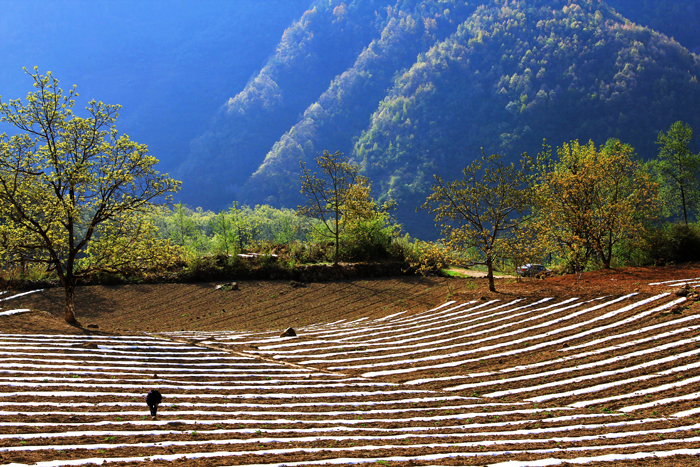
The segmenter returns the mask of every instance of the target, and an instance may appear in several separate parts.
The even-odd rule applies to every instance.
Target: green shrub
[[[357,221],[347,226],[340,236],[341,244],[340,256],[342,260],[352,262],[385,260],[391,258],[390,250],[394,235],[395,226],[391,225],[387,226],[384,217],[379,217],[374,219]]]

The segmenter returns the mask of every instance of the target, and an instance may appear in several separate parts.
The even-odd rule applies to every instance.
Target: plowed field
[[[540,280],[498,280],[499,293],[488,293],[484,279],[402,278],[308,284],[243,281],[237,291],[214,290],[215,284],[85,287],[78,291],[77,314],[83,325],[99,325],[98,329],[68,327],[61,320],[62,290],[56,289],[13,296],[12,291],[0,296],[0,450],[0,465],[172,465],[176,466],[245,465],[285,466],[346,464],[535,466],[542,465],[685,465],[700,458],[700,302],[675,293],[683,283],[700,286],[700,267],[615,270]],[[151,419],[144,401],[147,390],[155,388],[165,395],[156,419]],[[292,326],[297,337],[280,337],[280,331]]]

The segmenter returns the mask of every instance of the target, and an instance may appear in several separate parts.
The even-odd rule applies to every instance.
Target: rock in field
[[[282,337],[293,337],[297,335],[294,329],[290,327],[289,327],[279,336]]]

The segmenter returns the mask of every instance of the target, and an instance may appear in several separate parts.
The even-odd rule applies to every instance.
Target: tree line
[[[442,255],[467,264],[487,266],[490,290],[495,291],[493,268],[497,263],[515,266],[542,262],[548,257],[550,263],[558,263],[562,272],[581,272],[590,267],[612,268],[613,264],[647,263],[653,260],[695,259],[687,247],[700,241],[699,230],[691,228],[690,220],[696,218],[700,193],[700,155],[689,150],[693,132],[691,126],[679,121],[666,132],[660,132],[656,142],[659,147],[658,157],[645,163],[636,157],[632,147],[613,138],[598,147],[591,141],[585,144],[573,140],[554,150],[545,141],[542,152],[533,158],[524,153],[518,163],[507,164],[497,155],[484,155],[464,169],[462,179],[448,182],[437,176],[423,208],[430,211],[441,228],[443,251],[433,246],[422,259],[423,266],[433,264]],[[674,252],[666,244],[680,241],[686,244]]]
[[[35,69],[30,75],[35,89],[25,100],[0,101],[0,121],[15,127],[15,135],[0,134],[0,255],[7,269],[14,264],[25,270],[35,264],[60,282],[66,292],[65,321],[76,325],[74,298],[77,281],[101,273],[137,276],[174,267],[192,268],[203,256],[225,263],[238,262],[238,253],[255,252],[268,256],[277,255],[291,268],[299,263],[396,260],[409,262],[421,272],[434,272],[446,264],[485,265],[491,290],[495,290],[493,270],[541,261],[558,266],[561,272],[580,272],[589,268],[695,259],[700,258],[700,229],[694,225],[700,200],[700,155],[691,152],[692,127],[679,121],[657,135],[658,157],[645,163],[636,157],[633,147],[613,138],[601,145],[571,141],[553,150],[546,142],[536,158],[523,154],[518,163],[507,163],[498,155],[483,154],[462,170],[462,179],[449,181],[435,174],[430,194],[420,208],[430,211],[443,235],[439,242],[424,242],[410,238],[391,215],[396,203],[374,200],[371,180],[363,174],[363,167],[338,152],[325,151],[316,158],[314,168],[301,161],[298,185],[307,202],[296,210],[234,204],[229,209],[215,213],[171,203],[181,183],[155,170],[157,159],[148,154],[147,147],[119,134],[115,125],[120,107],[90,100],[85,118],[74,114],[76,87],[64,93],[51,73],[42,75]]]

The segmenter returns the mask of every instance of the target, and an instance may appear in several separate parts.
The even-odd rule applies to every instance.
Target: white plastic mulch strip
[[[316,379],[284,380],[268,377],[261,379],[261,375],[252,375],[255,379],[251,382],[257,385],[277,385],[282,384],[284,388],[301,382],[300,387],[323,387],[321,386],[312,386],[311,383],[323,384],[327,387],[332,385],[327,383],[333,383],[339,386],[354,381],[361,381],[365,384],[353,384],[348,386],[386,387],[390,386],[394,388],[395,384],[370,381],[360,378]],[[55,383],[60,386],[72,385],[77,381],[94,383],[107,382],[114,382],[113,378],[98,378],[80,375],[76,372],[70,377],[42,376],[25,377],[21,376],[0,376],[0,386],[10,382],[22,382],[26,384],[34,385],[34,382]],[[211,385],[215,388],[223,388],[222,384],[231,384],[230,375],[219,375],[226,381],[192,381],[172,380],[161,374],[156,379],[151,375],[142,375],[142,378],[120,378],[119,381],[126,383],[139,383],[147,382],[151,385],[155,382],[163,388],[166,384],[187,385]],[[212,379],[214,377],[206,374],[206,378]],[[308,375],[297,375],[303,377]],[[184,375],[187,377],[192,375]]]
[[[4,316],[17,314],[24,313],[31,311],[30,309],[14,309],[16,310],[11,310],[0,312],[0,316]]]
[[[139,366],[132,366],[131,369],[135,371],[141,371],[141,373],[121,372],[125,368],[102,365],[93,366],[89,365],[43,365],[28,363],[11,363],[3,362],[1,372],[16,373],[29,371],[12,370],[9,368],[30,368],[37,369],[31,373],[47,373],[41,370],[61,370],[75,372],[87,372],[89,370],[115,370],[105,373],[109,374],[124,375],[144,374],[156,371],[171,371],[186,372],[193,376],[204,376],[216,373],[227,373],[229,377],[238,377],[253,376],[257,373],[273,374],[274,373],[291,373],[289,374],[275,374],[274,377],[288,377],[295,376],[295,372],[303,373],[312,370],[300,368],[293,368],[278,366],[271,368],[255,368],[251,369],[245,368],[218,368],[214,369],[206,368],[179,368],[185,364],[176,365],[175,369],[170,366],[166,367],[146,366],[142,368]],[[323,374],[328,375],[327,373],[306,373],[303,375],[316,376]],[[89,372],[97,374],[102,374],[98,371],[90,371]],[[210,364],[204,366],[218,366],[215,364]],[[118,364],[118,362],[109,362],[109,364]],[[228,367],[232,364],[226,364]]]
[[[27,388],[27,391],[4,392],[0,392],[0,397],[17,397],[30,395],[40,397],[94,397],[111,396],[134,397],[144,397],[142,392],[134,393],[108,392],[52,391],[37,391],[32,388]],[[355,397],[363,397],[380,395],[385,396],[401,394],[434,394],[434,391],[410,390],[395,390],[391,391],[372,392],[366,391],[327,393],[307,393],[303,394],[303,398]],[[198,393],[196,394],[177,394],[177,398],[214,398],[245,399],[296,399],[301,397],[298,393],[289,394],[285,393],[261,394],[237,394],[233,395],[223,394],[208,394]]]
[[[192,355],[196,356],[201,355],[226,355],[228,352],[217,350],[204,349],[201,347],[190,346],[186,347],[143,345],[138,345],[130,344],[126,345],[116,344],[94,344],[97,348],[80,348],[84,351],[92,351],[96,353],[108,352],[113,353],[139,355]],[[7,342],[0,340],[0,349],[40,350],[44,349],[49,350],[71,350],[76,349],[76,344],[62,343],[48,343],[44,344],[36,343],[21,343]],[[155,351],[156,349],[160,350],[169,349],[177,349],[177,352],[167,351]],[[143,350],[149,350],[147,354],[142,353]]]
[[[364,383],[337,383],[329,381],[322,384],[286,384],[283,386],[265,387],[258,384],[253,384],[229,386],[218,386],[210,389],[223,390],[279,390],[281,389],[288,390],[318,388],[339,388],[346,387],[350,388],[363,387],[396,387],[397,385],[393,383],[385,383],[368,381]],[[97,388],[101,389],[108,388],[138,389],[143,388],[143,384],[97,384],[77,383],[73,380],[70,384],[62,383],[54,383],[34,382],[29,389],[34,388],[63,387],[69,385],[76,388]],[[159,380],[155,385],[159,388],[174,390],[201,390],[203,387],[190,383],[181,385],[175,384],[167,384]],[[0,381],[0,387],[26,387],[27,385],[20,382]]]
[[[333,441],[354,440],[363,441],[411,439],[417,436],[409,433],[404,435],[382,436],[320,436],[298,437],[261,437],[250,439],[227,439],[184,441],[162,441],[139,443],[111,443],[68,445],[52,445],[0,447],[0,452],[53,450],[100,449],[133,448],[162,446],[167,447],[202,445],[211,444],[215,445],[228,444],[263,444],[292,442],[309,443],[320,441]],[[661,435],[670,434],[697,429],[700,425],[693,426],[656,430],[609,433],[601,435],[593,435],[570,437],[559,437],[539,438],[482,440],[478,442],[467,442],[443,444],[424,444],[402,445],[403,449],[409,449],[429,447],[433,448],[495,446],[506,444],[523,444],[552,442],[561,443],[578,443],[586,441],[605,439],[616,439],[635,436]],[[488,433],[455,433],[451,434],[422,434],[416,437],[423,438],[464,438],[480,436],[492,436]],[[345,448],[335,448],[341,450]]]
[[[679,412],[675,414],[672,415],[675,417],[683,417],[695,415],[700,412],[700,408],[693,408],[695,409],[691,409],[684,411]]]
[[[0,334],[0,343],[4,345],[12,344],[21,345],[47,343],[57,346],[74,346],[95,343],[110,344],[115,347],[136,348],[187,349],[203,350],[201,347],[193,346],[183,342],[163,341],[155,341],[127,340],[123,339],[117,340],[107,337],[86,338],[78,341],[61,338],[52,339],[36,338],[29,337],[25,338],[13,337],[5,337],[6,335]],[[19,339],[13,342],[9,339]],[[140,344],[153,344],[145,346]]]
[[[466,360],[454,360],[440,364],[420,366],[414,364],[417,362],[453,358],[464,356],[469,354],[489,352],[498,348],[507,347],[537,339],[547,339],[554,335],[586,326],[586,325],[611,318],[619,314],[641,306],[669,295],[670,294],[661,294],[580,323],[554,329],[545,333],[492,345],[455,353],[417,359],[396,361],[388,363],[377,363],[370,365],[362,365],[342,367],[329,367],[330,370],[339,370],[404,364],[411,365],[411,367],[391,370],[375,371],[364,373],[362,377],[370,377],[400,374],[433,369],[453,367],[472,362],[515,355],[521,353],[532,352],[541,348],[554,346],[617,326],[617,323],[591,329],[555,340],[548,340],[530,347],[497,353],[489,353],[480,357]],[[614,304],[629,298],[637,294],[631,294],[602,303],[573,314],[570,317],[584,313],[594,311]]]
[[[396,328],[389,325],[372,328],[365,328],[352,332],[344,331],[343,338],[331,340],[327,339],[266,346],[261,346],[258,350],[250,353],[275,354],[275,358],[303,359],[310,356],[298,354],[313,352],[315,356],[342,355],[350,353],[348,347],[354,345],[359,345],[353,336],[360,334],[363,338],[361,344],[366,347],[378,347],[380,351],[387,347],[387,342],[378,342],[391,338],[393,344],[423,340],[436,336],[433,335],[408,339],[408,336],[429,332],[436,329],[426,324],[403,328],[401,334],[403,338],[398,343],[395,338]],[[385,334],[390,334],[394,337],[370,339],[365,338]],[[342,351],[338,353],[319,353],[335,349]],[[285,347],[302,347],[292,350],[278,350]],[[327,344],[323,347],[310,347],[314,345],[320,345]],[[411,333],[410,329],[420,329]],[[373,349],[366,349],[370,351],[378,351]]]
[[[675,456],[677,455],[694,456],[700,455],[700,449],[679,449],[675,450],[646,452],[638,452],[630,454],[610,454],[598,456],[570,458],[559,459],[555,458],[550,458],[528,461],[509,461],[493,464],[489,464],[484,467],[545,467],[566,464],[587,464],[595,462],[613,462]],[[327,465],[358,464],[390,462],[431,461],[461,456],[449,454],[444,454],[436,459],[435,455],[408,457],[404,456],[380,457],[336,458],[313,461],[287,462],[280,464],[246,464],[246,467],[295,467],[305,465]],[[439,467],[448,467],[443,464]]]
[[[581,401],[569,405],[572,407],[585,407],[593,405],[597,405],[608,402],[633,398],[659,392],[676,389],[680,387],[700,382],[700,375],[682,380],[650,388],[635,391],[635,392],[593,400]]]
[[[546,372],[534,373],[511,378],[506,378],[495,380],[484,381],[445,388],[443,390],[462,390],[472,388],[487,386],[493,386],[531,379],[539,379],[560,374],[565,374],[621,362],[629,359],[660,352],[680,346],[700,342],[700,337],[696,337],[672,342],[667,344],[614,357],[572,367],[566,367]],[[594,377],[607,376],[636,370],[639,367],[632,367],[619,370],[604,372],[592,376]],[[567,357],[567,359],[583,358],[600,353],[608,352],[612,349],[607,348],[596,352],[588,352],[583,354]],[[653,360],[644,364],[647,367],[656,364],[656,362],[667,363],[671,357],[655,361]],[[566,380],[563,384],[567,384],[572,380]],[[515,369],[506,369],[509,371],[518,371]],[[530,388],[525,388],[523,391],[527,392]],[[629,343],[626,345],[635,345],[635,343]],[[656,336],[649,339],[652,340],[656,339]],[[558,383],[552,383],[554,386]]]
[[[299,453],[310,453],[357,452],[415,448],[416,449],[426,449],[450,447],[474,447],[478,443],[456,443],[445,445],[434,444],[404,445],[354,446],[339,448],[326,447],[316,448],[305,447],[281,449],[266,449],[239,451],[218,451],[214,452],[160,455],[137,457],[109,458],[96,458],[39,462],[31,465],[41,467],[51,467],[65,465],[78,465],[109,462],[132,462],[152,460],[166,460],[207,458],[218,457],[236,457],[248,455],[279,455]],[[700,442],[700,436],[681,440],[673,439],[640,443],[570,447],[555,447],[544,449],[470,452],[453,452],[427,455],[379,457],[375,458],[363,458],[364,461],[373,462],[384,459],[388,461],[425,461],[464,457],[487,457],[514,454],[557,454],[591,451],[637,448],[646,448],[689,442]],[[694,455],[700,453],[700,449],[676,449],[678,450],[658,451],[644,453],[644,458],[653,456]],[[314,462],[304,461],[295,463],[263,464],[267,466],[307,465],[311,463],[328,463],[328,460]],[[611,458],[619,455],[621,459],[633,459],[640,453],[626,454],[621,453],[598,456],[602,458]],[[26,464],[4,464],[9,467],[25,467]],[[158,446],[169,446],[171,442],[162,442]],[[144,443],[140,446],[156,445],[154,443]],[[483,441],[480,445],[491,444]],[[561,459],[562,463],[571,459]],[[115,445],[104,445],[108,448]]]
[[[100,336],[96,337],[80,335],[66,335],[58,334],[54,335],[50,334],[24,334],[0,333],[0,337],[3,339],[7,337],[14,337],[24,339],[24,338],[54,340],[54,339],[71,340],[77,340],[90,342],[94,339],[126,340],[144,340],[161,342],[174,343],[170,340],[158,337],[126,335],[124,336]]]
[[[476,303],[475,300],[470,301],[453,306],[449,309],[443,310],[438,313],[434,313],[428,316],[425,316],[428,312],[421,314],[413,315],[400,319],[394,321],[394,324],[404,326],[410,325],[414,323],[422,323],[434,321],[450,321],[465,318],[464,313],[471,313],[467,318],[472,318],[477,315],[483,313],[482,308],[501,302],[497,299],[493,299],[485,302],[479,305],[466,309],[463,307]],[[501,308],[523,300],[519,299],[505,304],[501,304],[497,308]]]
[[[512,313],[517,310],[530,307],[551,299],[547,298],[539,302],[496,313],[493,312],[500,307],[484,310],[491,313],[491,318],[506,313],[507,317],[464,327],[464,325],[475,321],[483,321],[483,318],[476,318],[454,324],[449,324],[438,326],[434,324],[417,326],[421,330],[410,332],[406,329],[401,329],[401,338],[391,337],[384,337],[380,339],[366,339],[352,344],[362,346],[362,350],[352,350],[347,348],[350,343],[337,345],[346,339],[338,339],[335,346],[321,348],[307,347],[290,351],[285,354],[277,353],[275,359],[297,359],[310,358],[306,355],[293,355],[303,352],[307,353],[312,352],[317,359],[341,355],[350,355],[358,353],[366,354],[373,352],[381,352],[410,349],[432,346],[433,348],[391,355],[395,357],[427,352],[435,350],[435,345],[462,340],[468,337],[489,333],[499,329],[518,325],[532,319],[540,319],[548,314],[556,313],[559,309],[546,314],[539,314],[535,317],[519,322],[512,322],[499,327],[466,334],[465,331],[501,321],[510,320],[520,315],[533,313],[562,305],[562,303],[542,308],[531,309],[521,313]],[[367,357],[329,360],[334,363],[367,360]],[[301,363],[306,364],[325,362],[325,360],[308,360]],[[446,349],[463,346],[463,344],[457,344],[437,349]],[[437,337],[459,334],[458,336],[438,340]],[[319,352],[337,348],[340,352],[323,353]],[[369,359],[385,359],[385,356],[370,357]],[[378,342],[391,339],[391,346],[386,342]],[[420,337],[406,338],[420,333]],[[435,332],[442,329],[451,329],[439,333]],[[413,344],[405,345],[412,342],[427,341]],[[578,299],[570,299],[563,303],[569,302]],[[372,345],[376,348],[366,348]],[[515,302],[511,303],[502,306],[510,305]],[[392,331],[394,335],[396,330]],[[267,353],[275,353],[271,351]]]
[[[227,360],[245,360],[245,357],[210,356],[212,357],[203,356],[182,357],[168,356],[170,357],[153,355],[149,352],[147,353],[139,353],[142,358],[136,361],[125,362],[122,360],[108,363],[113,364],[131,365],[136,364],[143,365],[143,360],[175,360],[208,361],[213,360],[220,361],[226,361],[226,363],[217,363],[214,365],[232,365]],[[71,352],[69,357],[92,357],[96,358],[103,357],[121,357],[115,354],[120,352],[103,349],[99,349],[89,353],[79,353]],[[38,352],[34,353],[28,352],[0,352],[0,355],[9,359],[18,360],[17,356],[41,356],[46,357],[55,356],[57,353],[44,353]],[[30,359],[33,361],[45,361],[54,362],[57,360],[50,360]],[[206,365],[207,364],[187,363],[188,366]],[[273,364],[267,363],[259,363],[256,365],[262,365],[273,366]],[[239,363],[239,365],[252,365],[249,363]],[[169,365],[179,365],[175,363],[169,363]],[[90,349],[81,349],[87,351]],[[213,354],[213,351],[208,354]]]
[[[10,300],[19,297],[39,292],[41,292],[45,289],[36,289],[38,290],[34,290],[26,292],[13,295],[9,297],[1,298],[0,297],[0,302]]]
[[[403,314],[407,313],[407,311],[403,311],[401,312],[396,313],[374,320],[379,322],[391,320],[391,319]]]
[[[624,380],[614,381],[567,392],[555,394],[551,394],[524,399],[533,402],[540,402],[553,399],[565,397],[576,396],[589,393],[602,391],[613,387],[637,383],[646,380],[656,378],[690,370],[700,368],[700,361],[695,363],[678,367],[648,375],[641,376]],[[700,354],[700,349],[680,355],[688,356]],[[637,369],[646,367],[646,364],[637,365]],[[668,357],[675,360],[677,356]]]
[[[626,413],[650,408],[657,406],[669,404],[672,403],[700,398],[700,392],[694,392],[696,393],[687,394],[680,396],[661,399],[646,403],[632,406],[627,406],[616,410]],[[681,417],[695,414],[695,409],[687,411],[679,412],[673,415],[675,417]]]
[[[661,282],[649,283],[650,286],[661,285],[671,284],[682,283],[690,281],[700,281],[700,277],[695,277],[697,278],[684,279],[680,279]]]
[[[157,369],[141,372],[105,371],[87,370],[81,367],[67,367],[71,369],[58,374],[65,375],[69,373],[86,379],[95,380],[93,375],[102,376],[138,376],[142,377],[127,381],[142,381],[146,378],[150,380],[169,381],[168,378],[206,378],[211,379],[254,378],[259,381],[274,381],[278,382],[294,381],[290,379],[283,380],[271,378],[304,378],[304,381],[310,381],[309,377],[335,376],[327,373],[302,373],[272,374],[280,370],[272,370],[268,373],[245,373],[241,372],[229,373],[200,372],[196,373],[154,373]],[[0,369],[0,379],[12,380],[35,381],[49,380],[54,381],[61,378],[55,378],[55,373],[50,371],[32,370],[32,371],[13,369]],[[192,384],[209,384],[209,382],[192,381]],[[43,376],[17,376],[20,375],[35,375],[39,374]],[[13,374],[13,376],[2,375],[4,373]],[[361,378],[353,378],[357,380],[364,380]],[[172,369],[162,368],[167,371]],[[263,376],[266,380],[260,380]],[[218,384],[215,380],[212,384]]]
[[[372,341],[365,338],[386,334],[395,334],[396,325],[392,323],[390,324],[383,324],[380,326],[355,328],[351,330],[343,330],[343,338],[337,338],[337,330],[325,331],[312,336],[314,340],[309,341],[284,343],[280,344],[278,339],[270,339],[271,345],[263,346],[259,346],[258,350],[251,353],[273,353],[284,352],[277,349],[292,347],[305,346],[306,348],[299,351],[311,351],[307,348],[311,345],[332,344],[354,340],[356,335],[362,335],[363,339],[363,343]],[[426,322],[438,320],[434,317],[421,320],[421,325],[404,327],[403,326],[402,335],[411,335],[416,333],[409,333],[408,330],[418,328],[425,328],[432,329]],[[443,313],[447,313],[460,308],[468,304],[461,304],[444,311]],[[460,315],[473,309],[467,309],[454,313]],[[375,344],[385,346],[387,343]],[[382,338],[374,340],[384,340],[387,338]],[[329,341],[328,337],[334,338]],[[261,341],[250,341],[253,343]],[[337,348],[337,345],[330,348]]]
[[[676,456],[695,456],[700,455],[700,449],[679,449],[675,450],[644,452],[639,452],[628,454],[611,454],[596,456],[567,459],[557,459],[551,458],[532,461],[511,461],[489,465],[488,467],[541,467],[565,464],[589,464],[595,462],[613,462],[654,458],[660,458]]]
[[[394,434],[398,432],[409,432],[405,437],[441,437],[520,436],[537,435],[549,433],[555,433],[579,430],[593,430],[603,428],[623,428],[659,421],[659,419],[629,420],[623,420],[609,423],[581,424],[560,426],[485,432],[468,430],[488,428],[509,427],[533,423],[529,420],[491,423],[471,423],[450,428],[463,430],[466,432],[432,434],[428,432],[445,429],[434,425],[386,428],[352,427],[339,426],[316,428],[293,428],[287,427],[279,429],[238,428],[234,429],[196,430],[202,434],[224,434],[228,433],[255,434],[264,433],[269,436],[292,433],[307,434],[334,433],[350,433],[343,438],[355,438],[354,432],[365,432]],[[172,430],[110,430],[71,431],[23,434],[17,433],[0,435],[0,439],[27,439],[96,436],[118,436],[172,434],[182,434],[185,430],[180,429]],[[541,420],[551,424],[578,419],[598,418],[602,415],[588,414]],[[679,427],[672,429],[678,431]]]
[[[376,401],[354,401],[332,402],[317,401],[311,402],[288,402],[283,405],[288,408],[309,407],[359,407],[379,405],[413,404],[449,401],[478,400],[478,398],[457,396],[439,397],[430,397]],[[177,401],[168,402],[170,395],[166,395],[163,403],[164,407],[175,405],[179,407],[196,407],[235,408],[239,409],[248,408],[280,408],[279,403],[271,404],[238,402],[234,403],[190,402],[182,402],[182,399],[187,399],[192,397],[177,393],[173,398],[177,397]],[[87,402],[59,403],[43,401],[45,402],[0,402],[0,406],[24,406],[39,407],[43,406],[58,407],[132,407],[137,406],[142,408],[145,402],[134,402],[128,401],[91,403]],[[573,419],[600,415],[586,415],[574,415]],[[133,394],[127,394],[115,393],[115,395],[132,398]],[[80,396],[85,394],[74,394],[70,397]],[[144,393],[138,395],[143,399]],[[514,403],[513,406],[522,404]],[[572,417],[566,416],[567,420]],[[223,399],[228,398],[223,395]]]
[[[509,308],[522,300],[518,299],[510,302],[501,304],[492,308],[486,307],[498,303],[498,300],[493,300],[465,309],[461,307],[474,304],[474,300],[446,310],[444,316],[434,316],[430,318],[412,319],[408,322],[397,323],[389,330],[369,335],[373,339],[365,339],[362,343],[387,345],[386,341],[396,342],[396,333],[400,332],[401,336],[415,336],[428,333],[437,336],[446,335],[450,332],[435,335],[434,331],[442,329],[459,328],[451,333],[467,330],[471,327],[464,328],[460,326],[484,319],[480,315],[491,312],[493,317],[507,313],[511,313],[520,309],[533,306],[538,303],[529,304],[515,308]],[[431,336],[424,336],[406,340],[408,342],[427,339]],[[495,312],[504,308],[510,309],[496,313]],[[347,339],[340,339],[339,343]]]
[[[649,326],[625,333],[611,335],[604,338],[597,339],[578,345],[557,350],[560,352],[567,352],[595,345],[599,345],[610,340],[617,340],[655,330],[664,327],[675,325],[689,321],[700,319],[699,315],[693,315],[675,319],[672,321],[666,322],[655,325]],[[644,317],[672,307],[686,301],[687,298],[683,297],[638,314],[625,320],[620,321],[611,327],[617,327],[634,322]]]
[[[680,282],[672,284],[669,284],[666,286],[671,287],[677,287],[688,286],[692,285],[695,286],[699,284],[700,284],[700,281],[693,281],[687,282],[689,281],[683,281],[685,282]]]
[[[520,322],[512,322],[496,328],[489,328],[467,334],[462,333],[456,337],[439,341],[430,341],[420,345],[423,349],[377,356],[348,358],[331,360],[306,360],[299,363],[304,364],[329,363],[345,363],[357,361],[385,360],[389,359],[393,361],[358,365],[330,367],[336,369],[353,369],[388,366],[399,364],[444,359],[482,351],[483,348],[474,349],[450,354],[417,358],[413,357],[409,360],[395,360],[399,357],[410,356],[423,353],[430,353],[469,346],[527,332],[533,329],[550,327],[554,324],[564,320],[568,320],[588,310],[567,315],[549,322],[538,324],[534,326],[518,328],[514,331],[493,335],[489,335],[496,330],[516,326],[527,321],[556,313],[560,313],[568,309],[580,307],[582,303],[578,303],[563,307],[537,317],[526,319]],[[417,347],[419,345],[405,346],[395,348],[387,347],[381,350],[402,350],[406,348]],[[435,346],[437,343],[460,341],[453,344],[441,346]],[[472,337],[487,334],[480,339],[469,339]],[[430,339],[430,335],[421,338],[422,340]],[[487,322],[477,326],[481,327],[491,323]],[[556,304],[542,309],[546,309],[562,304]],[[525,312],[530,313],[539,310],[535,309]],[[523,340],[531,340],[531,337],[527,337]],[[484,310],[488,313],[494,309]],[[364,341],[357,344],[364,345]]]
[[[412,408],[390,409],[327,411],[320,412],[316,411],[309,412],[299,411],[278,411],[243,410],[233,411],[209,410],[179,410],[184,404],[175,402],[176,409],[169,408],[167,403],[161,403],[161,415],[173,416],[192,415],[214,415],[219,416],[226,415],[230,416],[239,415],[259,416],[264,415],[287,416],[325,416],[340,417],[346,415],[366,415],[391,414],[411,412],[434,412],[471,409],[479,408],[483,409],[488,407],[519,406],[526,405],[526,403],[473,404],[454,406],[447,406]],[[11,411],[0,411],[0,416],[15,416],[23,414],[28,415],[55,416],[59,415],[84,416],[138,416],[144,414],[144,410],[107,412],[108,411],[88,411],[84,412],[72,411]],[[132,405],[144,408],[144,404],[133,403]],[[84,404],[84,406],[98,407],[91,404]]]
[[[183,348],[179,348],[177,352],[161,351],[150,351],[146,354],[142,353],[142,350],[153,349],[159,349],[162,347],[146,346],[135,346],[131,345],[125,346],[119,346],[97,345],[97,349],[93,350],[95,354],[105,353],[114,353],[129,356],[145,356],[150,357],[153,355],[157,355],[161,356],[166,355],[174,356],[181,355],[189,355],[195,357],[210,355],[227,355],[228,353],[224,351],[210,351],[195,347]],[[69,351],[73,349],[70,344],[44,345],[31,345],[23,344],[15,345],[11,342],[6,343],[0,341],[0,349],[5,350],[17,349],[26,350],[56,350]],[[4,353],[3,351],[2,355],[11,355],[14,353]],[[121,348],[130,350],[119,350]],[[40,355],[51,355],[53,354],[42,354]]]
[[[196,420],[184,419],[179,419],[175,421],[149,420],[114,421],[108,420],[93,422],[78,423],[66,422],[0,422],[0,427],[33,427],[88,426],[128,425],[171,425],[176,424],[180,425],[255,424],[285,425],[289,424],[312,425],[316,424],[329,425],[338,424],[359,425],[373,423],[394,423],[401,422],[424,423],[439,423],[449,420],[470,420],[476,418],[511,415],[530,415],[556,411],[574,410],[565,406],[556,408],[548,408],[484,412],[468,412],[457,414],[446,414],[423,417],[412,417],[403,419],[391,418],[367,418],[359,417],[352,419],[301,420],[296,418],[290,419],[243,419],[237,418]],[[237,415],[228,411],[227,415]],[[143,411],[136,414],[143,414]]]
[[[470,373],[466,375],[458,375],[443,377],[426,378],[404,382],[404,384],[411,385],[416,385],[429,382],[442,381],[453,381],[459,379],[471,379],[519,371],[525,371],[545,366],[563,363],[570,361],[610,352],[652,341],[669,337],[676,335],[694,331],[700,329],[700,326],[691,326],[674,330],[642,339],[632,341],[628,341],[617,345],[596,350],[531,364],[527,365],[520,365],[495,371],[475,373]],[[573,368],[579,370],[583,368],[602,365],[601,361],[577,366]],[[675,324],[670,322],[645,328],[647,330]],[[692,319],[700,319],[700,316],[693,316]],[[673,345],[680,345],[677,340]]]

